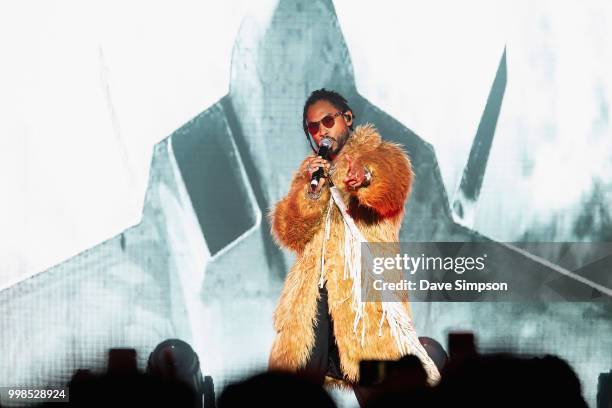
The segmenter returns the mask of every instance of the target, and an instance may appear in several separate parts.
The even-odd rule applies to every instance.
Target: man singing
[[[277,333],[269,360],[270,368],[305,373],[328,385],[355,386],[359,377],[359,362],[366,359],[395,360],[406,354],[415,354],[421,361],[431,385],[439,381],[439,372],[419,342],[414,332],[411,313],[407,298],[400,302],[362,302],[353,281],[360,277],[351,266],[351,256],[362,238],[369,242],[397,242],[404,213],[404,206],[411,187],[413,176],[409,159],[399,145],[382,140],[374,126],[369,124],[353,128],[354,116],[344,97],[335,92],[322,89],[313,92],[306,101],[303,113],[303,126],[306,137],[311,136],[318,147],[325,138],[330,142],[328,161],[314,154],[305,159],[293,177],[288,193],[269,213],[274,238],[281,245],[297,253],[297,259],[287,276],[274,316],[274,327]],[[312,175],[321,168],[325,171],[315,188],[311,186]]]

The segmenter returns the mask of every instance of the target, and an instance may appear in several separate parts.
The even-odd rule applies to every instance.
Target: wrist
[[[325,195],[325,191],[327,190],[327,183],[324,183],[323,185],[313,189],[309,183],[305,188],[305,195],[308,200],[315,201],[319,201],[320,198],[324,195]]]
[[[366,187],[371,184],[372,178],[372,174],[370,170],[366,167],[364,165],[364,179],[361,185],[362,187]]]
[[[322,191],[322,190],[317,191],[313,191],[309,188],[306,194],[308,199],[315,201],[319,199],[321,197]]]

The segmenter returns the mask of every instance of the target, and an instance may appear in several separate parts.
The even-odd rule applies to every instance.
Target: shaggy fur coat
[[[307,174],[299,171],[294,174],[289,192],[269,213],[273,235],[278,244],[295,252],[297,258],[286,278],[273,318],[276,335],[269,359],[269,369],[293,371],[305,365],[313,347],[321,266],[321,255],[324,236],[326,214],[330,197],[329,187],[325,186],[319,199],[312,199],[307,196],[310,180]],[[409,159],[399,145],[382,140],[373,125],[368,124],[356,128],[334,161],[335,168],[330,178],[340,192],[349,213],[368,242],[397,242],[404,211],[405,202],[410,191],[413,175]],[[361,328],[355,332],[353,325],[355,313],[351,307],[352,279],[344,279],[344,229],[342,216],[335,204],[332,208],[330,236],[325,245],[325,275],[329,308],[340,359],[340,366],[346,382],[338,382],[327,376],[326,385],[347,386],[358,381],[360,360],[367,359],[392,360],[402,356],[385,320],[379,333],[382,310],[380,303],[370,302],[365,305],[364,318],[359,324],[366,324],[365,341],[361,342]],[[370,185],[353,191],[346,190],[343,181],[349,164],[344,158],[348,154],[370,170],[372,177]],[[412,318],[407,297],[402,304]]]

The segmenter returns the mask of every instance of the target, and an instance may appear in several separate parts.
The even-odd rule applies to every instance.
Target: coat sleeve
[[[369,186],[359,188],[351,194],[357,197],[359,204],[372,208],[383,217],[392,217],[402,212],[413,182],[414,177],[410,160],[399,144],[383,141],[374,149],[358,157],[360,163],[370,171],[372,176]]]
[[[274,207],[268,214],[270,221],[272,234],[277,243],[298,253],[302,252],[306,244],[311,240],[318,229],[322,226],[324,213],[328,203],[330,195],[327,185],[323,188],[321,196],[317,199],[310,199],[307,194],[310,180],[304,173],[298,170],[293,177],[288,194],[280,201]]]

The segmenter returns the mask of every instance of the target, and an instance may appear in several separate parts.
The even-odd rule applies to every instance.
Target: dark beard
[[[337,147],[330,153],[337,156],[341,150],[348,140],[348,139],[350,135],[348,128],[346,132],[346,133],[342,135],[341,136],[337,141],[336,139],[336,145]]]

